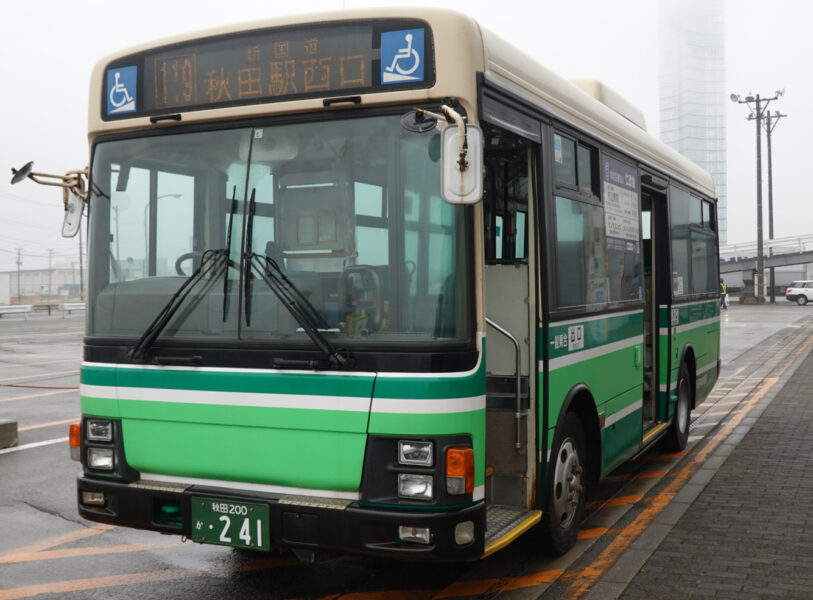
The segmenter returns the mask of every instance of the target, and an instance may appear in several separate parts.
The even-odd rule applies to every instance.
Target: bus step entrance
[[[542,510],[528,510],[515,507],[496,505],[487,506],[487,522],[484,557],[502,548],[512,542],[520,535],[534,526],[541,520]]]

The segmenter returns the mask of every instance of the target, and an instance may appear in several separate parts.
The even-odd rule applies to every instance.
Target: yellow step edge
[[[642,446],[646,446],[665,431],[669,427],[670,423],[661,423],[655,426],[651,429],[646,432],[643,436],[642,442]]]
[[[542,510],[534,510],[528,517],[502,536],[487,545],[481,557],[482,559],[505,547],[513,542],[521,535],[540,522],[542,515]]]

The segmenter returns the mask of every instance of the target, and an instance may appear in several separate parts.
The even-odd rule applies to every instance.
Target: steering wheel
[[[193,266],[199,261],[203,253],[198,251],[189,251],[178,256],[175,262],[174,267],[177,274],[181,276],[188,277],[188,275],[182,270],[181,264],[186,261],[191,259],[194,261]]]

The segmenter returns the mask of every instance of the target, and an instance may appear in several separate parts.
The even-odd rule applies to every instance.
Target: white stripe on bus
[[[606,417],[605,422],[604,429],[608,428],[627,416],[643,408],[643,399],[638,399],[627,406]]]
[[[717,316],[706,319],[700,320],[673,327],[672,328],[672,333],[680,333],[714,323],[718,323],[720,320],[720,316]],[[667,328],[660,328],[658,332],[662,335],[668,335],[670,330]]]
[[[549,360],[549,370],[552,371],[557,369],[616,352],[621,350],[643,344],[644,340],[643,334],[640,335],[600,346],[578,351]],[[539,368],[541,372],[544,368],[544,362],[539,360]]]
[[[550,323],[550,327],[555,327],[567,325],[576,324],[599,320],[606,320],[617,317],[628,316],[638,314],[643,314],[643,309],[634,310],[610,313],[604,313],[600,315],[571,319],[563,321],[555,321]]]
[[[347,492],[293,487],[224,480],[182,477],[142,472],[141,480],[180,484],[188,486],[198,485],[267,493],[287,495],[297,495],[350,500],[359,500],[359,492]]]
[[[149,388],[97,386],[82,384],[80,388],[80,396],[87,397],[116,399],[124,401],[170,402],[186,404],[213,405],[314,410],[331,410],[351,412],[367,412],[371,410],[371,399],[367,397],[342,397],[326,395],[267,394],[257,393]],[[485,409],[486,403],[485,394],[471,397],[432,399],[375,398],[372,402],[372,412],[376,414],[402,413],[407,414],[436,414],[469,412]]]

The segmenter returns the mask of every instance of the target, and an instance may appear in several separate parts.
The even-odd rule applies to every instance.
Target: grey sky
[[[376,5],[409,5],[405,2],[374,2],[302,0],[289,4],[253,0],[178,2],[140,0],[127,10],[125,4],[94,0],[68,2],[41,0],[35,3],[14,2],[4,5],[0,41],[0,79],[3,83],[0,156],[0,206],[0,271],[15,269],[16,248],[23,248],[23,269],[47,267],[48,248],[54,249],[54,266],[69,266],[78,260],[78,241],[59,237],[62,215],[59,190],[24,182],[11,188],[9,168],[33,159],[37,170],[59,173],[88,163],[86,132],[89,77],[93,64],[107,54],[139,43],[182,32],[296,12]],[[443,5],[466,12],[564,77],[600,79],[644,110],[650,132],[658,133],[657,3],[651,0],[572,0],[568,2],[540,0],[532,4],[524,0],[449,0]],[[774,166],[775,233],[777,237],[813,233],[810,184],[801,179],[809,173],[804,140],[813,129],[813,112],[803,106],[813,98],[813,80],[808,69],[813,55],[813,39],[809,34],[813,4],[789,0],[776,0],[769,5],[755,0],[726,0],[728,88],[729,92],[770,94],[784,87],[787,95],[771,107],[790,115],[780,122],[773,136]],[[731,243],[756,239],[755,131],[753,122],[746,121],[747,107],[727,103],[729,236]]]

